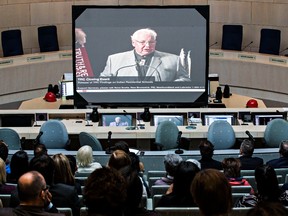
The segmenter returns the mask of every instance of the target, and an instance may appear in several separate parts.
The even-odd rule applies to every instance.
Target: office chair
[[[162,121],[157,127],[155,135],[155,144],[158,150],[162,150],[175,149],[178,147],[177,141],[178,135],[179,130],[176,124],[170,121]]]
[[[40,129],[40,135],[39,142],[45,145],[47,149],[66,149],[70,142],[67,130],[65,126],[61,121],[52,119],[47,121],[43,123]]]
[[[9,128],[1,128],[0,131],[0,140],[2,140],[8,145],[8,149],[11,150],[20,150],[21,148],[21,142],[19,134],[14,130]]]
[[[11,56],[22,55],[24,54],[23,49],[22,41],[21,30],[20,29],[16,29],[14,30],[10,30],[2,31],[1,34],[1,39],[3,52],[3,56],[6,57]]]
[[[241,25],[223,25],[222,36],[222,44],[221,49],[226,50],[234,50],[241,51],[242,49],[243,30],[243,26]]]
[[[38,39],[40,50],[40,52],[46,52],[55,51],[59,51],[58,37],[57,32],[57,27],[54,25],[50,25],[52,26],[46,26],[38,27]]]
[[[86,132],[80,132],[79,137],[80,146],[89,145],[93,150],[94,151],[103,151],[102,145],[101,144],[99,140],[94,136]]]
[[[264,142],[266,146],[271,147],[278,148],[280,144],[283,140],[288,140],[288,122],[285,120],[280,118],[276,118],[276,119],[271,120],[267,125],[264,132]]]
[[[280,46],[281,38],[281,31],[276,29],[261,29],[260,40],[259,53],[264,53],[268,54],[279,55]]]
[[[215,149],[228,149],[232,147],[235,144],[236,140],[235,133],[233,128],[227,121],[217,120],[216,120],[209,126],[207,134],[207,139],[214,145]]]

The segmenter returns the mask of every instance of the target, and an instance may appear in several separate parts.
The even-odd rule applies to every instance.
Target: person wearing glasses
[[[180,57],[174,54],[157,51],[155,48],[157,43],[156,39],[158,34],[153,30],[148,28],[143,28],[145,29],[140,29],[134,32],[131,38],[132,45],[134,49],[126,52],[118,53],[108,56],[107,62],[103,72],[100,75],[100,77],[115,77],[120,79],[118,80],[123,80],[123,78],[130,77],[135,78],[136,76],[138,81],[163,81],[167,82],[178,81],[190,81],[188,73],[183,66],[180,61]],[[118,78],[122,76],[122,79]]]

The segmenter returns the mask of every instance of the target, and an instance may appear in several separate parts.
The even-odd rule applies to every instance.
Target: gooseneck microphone
[[[252,44],[253,44],[253,41],[250,42],[250,43],[243,47],[245,48],[241,49],[244,51],[244,50]]]
[[[162,81],[161,78],[159,71],[158,72],[157,68],[154,67],[149,65],[144,65],[146,64],[141,63],[142,60],[139,62],[136,61],[137,67],[136,65],[137,71],[140,71],[140,67],[144,67],[148,69],[153,69],[153,71],[149,76],[145,76],[143,80],[149,80],[154,74],[155,72],[157,76],[157,77],[160,82]],[[140,74],[139,72],[139,77],[143,77]]]
[[[34,145],[36,145],[40,143],[40,138],[43,134],[43,130],[42,132],[41,130],[37,136],[34,141]]]
[[[245,132],[248,136],[251,141],[254,142],[255,142],[255,139],[254,138],[248,130],[245,131]]]
[[[184,151],[180,149],[181,141],[182,131],[179,131],[178,134],[177,141],[178,149],[176,150],[175,151],[176,154],[183,154]]]
[[[108,133],[108,137],[107,141],[108,147],[106,150],[106,154],[111,154],[112,153],[111,144],[111,139],[112,133],[110,130]]]
[[[136,66],[137,68],[137,61],[135,64],[127,65],[121,67],[117,69],[114,76],[112,77],[118,77],[118,74],[120,70],[131,67],[135,67]]]

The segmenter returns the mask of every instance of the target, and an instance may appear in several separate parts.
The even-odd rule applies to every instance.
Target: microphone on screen
[[[255,140],[251,133],[247,130],[245,132],[248,136],[251,141],[254,142],[255,142]]]
[[[131,67],[133,67],[137,66],[137,63],[134,64],[128,65],[126,65],[121,67],[116,70],[118,71],[116,71],[114,76],[112,76],[117,78],[120,70]]]

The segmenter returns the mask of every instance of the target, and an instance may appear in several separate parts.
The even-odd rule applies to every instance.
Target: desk
[[[58,98],[56,102],[46,102],[43,97],[39,98],[36,98],[22,102],[19,108],[20,109],[59,109],[60,105],[73,105],[73,100],[63,100],[59,99]],[[227,108],[245,108],[247,101],[252,98],[251,97],[239,95],[237,94],[231,94],[233,95],[229,97],[231,98],[222,98],[222,102],[224,103]],[[261,108],[266,108],[266,107],[263,101],[259,99],[256,99],[258,103],[258,107]]]

